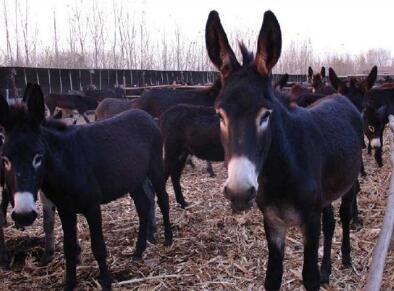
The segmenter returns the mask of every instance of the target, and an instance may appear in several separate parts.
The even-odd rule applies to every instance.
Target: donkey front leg
[[[285,248],[286,226],[281,223],[277,223],[273,218],[271,221],[269,213],[264,213],[264,227],[269,251],[268,258],[267,268],[265,282],[265,289],[269,291],[279,290],[280,289],[283,273],[283,261]]]
[[[111,278],[108,269],[106,260],[107,256],[107,252],[103,235],[102,228],[102,219],[101,214],[100,205],[95,205],[90,207],[90,209],[84,213],[88,223],[90,232],[91,240],[91,247],[95,258],[98,263],[100,272],[99,282],[104,290],[111,290]]]
[[[320,286],[320,275],[318,265],[318,256],[319,240],[321,228],[321,211],[314,211],[307,214],[304,220],[304,253],[303,278],[303,282],[305,287],[307,291],[319,290]]]
[[[142,259],[142,254],[146,248],[147,228],[148,224],[149,208],[149,200],[146,193],[144,191],[143,187],[139,187],[136,191],[134,191],[132,195],[135,204],[139,219],[139,229],[137,242],[135,251],[133,255],[133,260],[138,261]]]
[[[350,240],[350,223],[352,216],[352,204],[354,199],[355,191],[355,185],[346,195],[342,197],[340,209],[340,217],[342,225],[342,229],[343,237],[341,249],[342,255],[342,263],[345,268],[350,268],[352,264],[351,259],[350,251],[351,253]]]
[[[332,268],[331,263],[331,256],[332,240],[335,228],[335,222],[332,204],[323,209],[323,214],[322,219],[324,239],[324,248],[320,274],[320,284],[328,284]]]
[[[54,235],[55,211],[55,207],[53,203],[49,200],[47,198],[43,192],[40,192],[40,196],[41,202],[43,206],[43,222],[45,238],[45,246],[44,253],[40,260],[40,264],[43,266],[48,264],[54,257],[55,240]]]
[[[3,227],[4,229],[4,216],[2,212],[2,209],[0,209],[0,253],[0,266],[2,267],[9,268],[10,260],[11,259],[10,254],[7,249],[5,243],[4,232]]]
[[[155,243],[155,234],[157,230],[156,222],[155,209],[155,192],[151,183],[149,179],[148,180],[147,178],[143,184],[144,193],[145,192],[148,198],[149,202],[149,214],[148,223],[147,234],[147,238],[151,243]]]
[[[76,222],[76,215],[75,213],[58,208],[58,213],[61,220],[63,231],[64,241],[63,245],[66,263],[66,271],[65,286],[64,290],[74,290],[76,283],[76,268],[77,260],[78,246],[76,242],[77,241]]]

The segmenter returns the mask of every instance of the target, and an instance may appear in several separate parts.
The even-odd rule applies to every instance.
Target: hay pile
[[[102,207],[104,227],[104,233],[109,254],[108,261],[114,281],[114,290],[155,290],[182,289],[263,290],[265,267],[268,255],[262,221],[262,215],[257,208],[243,215],[233,216],[230,211],[228,203],[222,195],[221,186],[227,175],[220,162],[214,165],[217,178],[209,178],[205,170],[205,163],[199,161],[195,170],[186,167],[183,177],[182,183],[186,200],[192,203],[188,210],[182,210],[176,205],[171,183],[167,184],[171,202],[171,218],[174,228],[174,245],[168,248],[163,247],[163,231],[161,214],[157,210],[158,224],[158,244],[149,246],[144,254],[144,260],[139,263],[132,262],[131,258],[137,235],[137,217],[133,205],[127,197]],[[390,176],[390,165],[388,157],[388,144],[384,149],[384,168],[377,168],[372,156],[365,155],[366,168],[368,175],[365,179],[361,179],[362,192],[359,196],[359,211],[364,223],[364,229],[351,233],[353,269],[342,269],[340,248],[341,242],[341,229],[338,214],[338,203],[336,203],[336,227],[332,253],[333,270],[330,286],[324,290],[360,290],[364,287],[373,249],[382,223],[386,201],[386,192]],[[11,271],[0,270],[1,290],[58,290],[63,287],[64,269],[61,226],[57,217],[56,226],[56,257],[47,267],[39,267],[36,259],[42,252],[42,218],[22,233],[9,225],[4,231],[10,251],[18,250]],[[300,232],[292,228],[288,234],[284,265],[285,271],[281,290],[303,290],[302,281],[303,246]],[[78,290],[92,290],[100,288],[97,281],[98,269],[91,252],[87,225],[85,219],[79,216],[79,237],[82,248],[82,261],[78,268]],[[394,288],[394,252],[388,256],[383,286],[385,290]],[[322,257],[322,247],[318,250]]]

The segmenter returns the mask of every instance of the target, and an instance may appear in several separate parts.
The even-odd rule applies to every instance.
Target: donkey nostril
[[[31,212],[21,214],[14,211],[11,214],[11,218],[17,223],[22,226],[28,226],[32,224],[35,220],[37,217],[37,212],[33,211],[29,211]]]

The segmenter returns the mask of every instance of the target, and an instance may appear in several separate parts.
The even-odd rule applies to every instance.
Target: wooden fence
[[[214,71],[165,71],[143,70],[127,70],[105,69],[65,69],[43,68],[17,67],[0,67],[0,93],[4,96],[20,96],[25,87],[27,82],[38,83],[45,94],[54,93],[64,93],[73,90],[81,90],[86,87],[93,84],[99,89],[116,87],[121,85],[125,87],[140,87],[164,85],[169,85],[174,83],[186,85],[202,85],[211,83],[218,77],[218,73]],[[290,75],[289,82],[302,82],[306,81],[306,75]],[[282,75],[274,75],[272,79],[277,80]]]

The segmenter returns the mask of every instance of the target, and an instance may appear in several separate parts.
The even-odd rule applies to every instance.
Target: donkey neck
[[[265,172],[269,176],[281,177],[284,179],[293,173],[291,171],[297,167],[297,152],[302,149],[296,150],[296,147],[302,147],[305,145],[296,144],[296,137],[303,135],[304,127],[300,124],[301,120],[300,115],[306,110],[302,108],[291,109],[287,109],[278,99],[274,98],[274,113],[270,125],[271,133],[272,135],[271,144],[263,171],[263,176]]]

